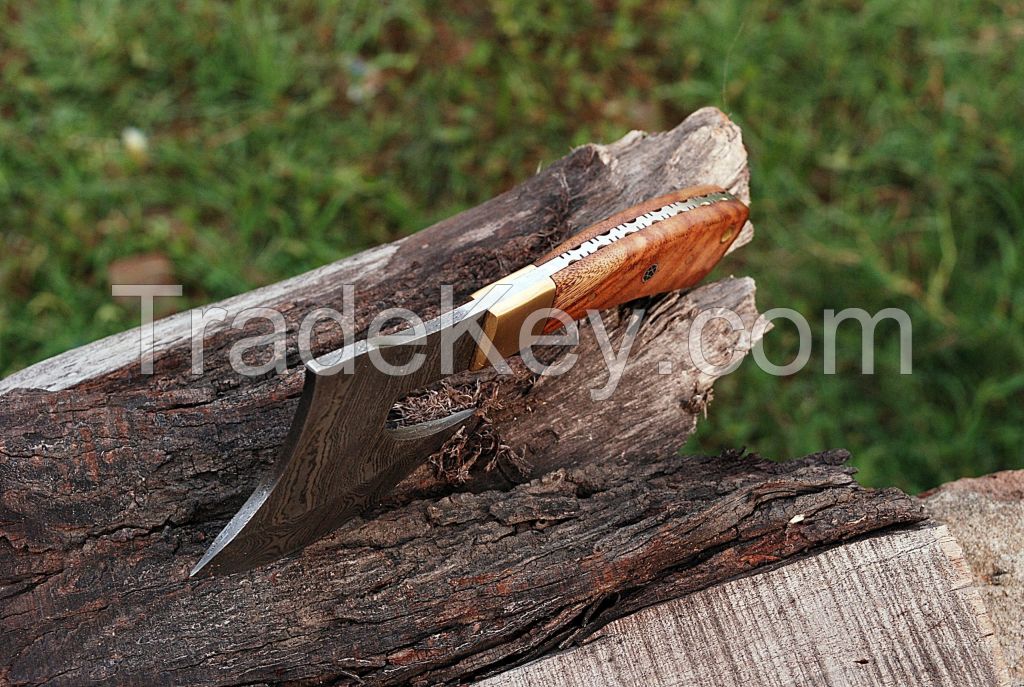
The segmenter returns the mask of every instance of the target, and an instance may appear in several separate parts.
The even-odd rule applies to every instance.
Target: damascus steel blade
[[[476,345],[465,326],[479,323],[485,314],[481,305],[473,302],[424,324],[422,331],[356,343],[306,366],[304,387],[291,429],[272,470],[211,545],[190,575],[228,574],[257,567],[294,552],[328,534],[387,493],[422,460],[437,450],[475,412],[472,408],[438,420],[392,429],[386,428],[387,415],[395,401],[450,374],[467,369]],[[400,366],[415,356],[422,356],[420,367],[409,374],[387,374],[373,358],[374,352],[389,365]]]

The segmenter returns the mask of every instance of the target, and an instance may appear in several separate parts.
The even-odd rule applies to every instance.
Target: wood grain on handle
[[[483,325],[484,337],[471,360],[470,369],[478,370],[521,350],[540,334],[555,331],[565,323],[555,315],[531,321],[534,314],[560,310],[577,321],[589,310],[602,310],[645,296],[691,287],[708,274],[738,236],[748,216],[748,207],[718,186],[695,186],[656,198],[630,208],[579,232],[534,263],[473,293],[473,299],[498,298],[480,306],[487,308]],[[492,291],[500,285],[502,292]]]
[[[609,243],[551,275],[556,287],[553,307],[562,310],[575,320],[581,318],[588,309],[601,310],[642,297],[689,287],[700,281],[721,258],[738,235],[750,212],[742,201],[730,198],[684,211]],[[610,217],[575,235],[536,262],[538,267],[626,222],[676,202],[724,192],[720,187],[708,185],[688,188],[650,200]],[[553,318],[545,329],[551,331],[560,325]]]

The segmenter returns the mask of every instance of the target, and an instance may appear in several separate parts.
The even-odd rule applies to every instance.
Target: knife
[[[562,327],[562,320],[548,314],[555,308],[578,320],[589,310],[607,309],[637,298],[694,286],[714,267],[735,240],[749,215],[747,206],[719,186],[703,185],[673,192],[624,210],[576,234],[533,263],[475,292],[467,303],[416,328],[385,337],[360,341],[306,363],[304,388],[288,434],[271,471],[216,538],[192,571],[190,576],[226,574],[252,569],[284,557],[327,535],[377,501],[442,445],[474,414],[473,408],[440,419],[396,428],[386,427],[387,414],[396,401],[453,373],[483,369],[523,350],[538,336]],[[412,352],[419,365],[405,364],[406,374],[393,374],[378,362],[409,359]]]

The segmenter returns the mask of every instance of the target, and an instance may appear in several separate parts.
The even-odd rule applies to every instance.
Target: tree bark
[[[463,681],[482,677],[579,641],[614,618],[820,546],[921,519],[920,506],[897,491],[869,491],[856,485],[840,451],[778,465],[741,453],[682,458],[674,454],[706,410],[714,377],[695,368],[685,346],[693,318],[705,308],[730,307],[749,328],[756,317],[753,280],[733,277],[643,303],[647,311],[618,389],[608,402],[595,401],[589,392],[608,377],[590,326],[583,326],[579,364],[560,378],[486,373],[453,379],[449,400],[481,406],[476,431],[458,437],[397,489],[388,502],[296,556],[247,574],[193,581],[187,571],[251,491],[283,442],[303,382],[295,340],[300,319],[317,307],[341,308],[344,283],[355,284],[355,320],[361,328],[383,307],[402,306],[427,317],[439,312],[441,284],[454,284],[457,303],[478,287],[528,263],[571,233],[637,201],[695,183],[717,183],[748,199],[748,169],[738,129],[719,111],[704,108],[664,135],[632,134],[612,145],[581,147],[513,190],[416,235],[223,302],[227,322],[206,329],[204,373],[193,376],[188,313],[156,323],[155,375],[140,374],[138,329],[71,351],[0,381],[0,682],[14,684],[210,684]],[[232,315],[254,305],[277,308],[288,322],[287,373],[251,378],[234,373],[227,358],[232,344],[263,329],[229,327]],[[704,348],[713,363],[752,344],[720,319],[703,331]],[[626,308],[605,318],[613,341],[620,344],[630,312]],[[316,341],[318,355],[342,344],[341,333],[327,328]],[[749,225],[735,247],[750,240]],[[794,526],[797,514],[814,514]]]

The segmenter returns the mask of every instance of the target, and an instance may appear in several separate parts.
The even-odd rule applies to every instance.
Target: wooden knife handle
[[[649,214],[647,221],[658,218],[657,211],[672,212],[674,203],[685,209],[606,244],[551,275],[556,287],[552,307],[562,310],[575,320],[581,318],[588,309],[602,310],[641,297],[687,288],[699,282],[718,262],[739,234],[750,213],[747,206],[717,186],[706,185],[684,189],[652,199],[608,218],[571,237],[534,263],[538,267],[592,241],[591,247],[600,244],[601,237],[621,226]],[[549,331],[559,327],[557,320],[551,320],[545,329]]]
[[[528,339],[557,329],[564,323],[557,317],[543,317],[524,327],[533,313],[554,308],[566,312],[574,321],[583,317],[587,310],[605,309],[644,296],[685,288],[696,284],[715,266],[737,237],[748,216],[748,207],[718,186],[696,186],[658,197],[619,213],[579,232],[533,264],[477,291],[472,298],[485,298],[495,286],[504,286],[506,295],[487,305],[483,328],[486,339],[475,352],[470,368],[476,370],[520,350]]]

